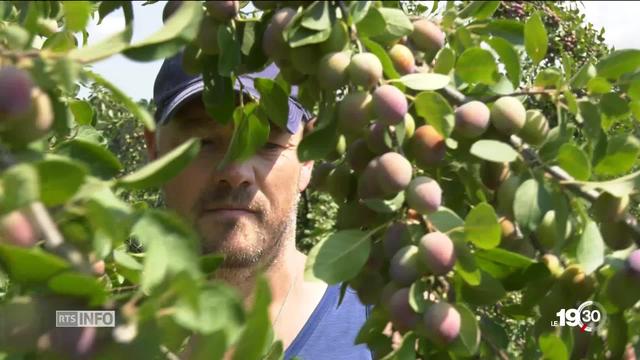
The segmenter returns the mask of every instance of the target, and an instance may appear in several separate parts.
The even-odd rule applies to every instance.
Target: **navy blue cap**
[[[201,95],[204,88],[204,82],[201,74],[195,75],[188,75],[182,68],[182,53],[179,54],[164,61],[156,77],[154,88],[154,100],[157,106],[155,120],[157,124],[165,124],[175,113],[178,108],[197,96]],[[292,134],[297,132],[301,123],[312,119],[312,114],[307,110],[295,99],[298,91],[297,86],[292,86],[289,101],[289,111],[287,123],[287,130]],[[254,78],[262,78],[275,79],[280,70],[273,62],[261,71],[239,76],[244,92],[258,99],[260,95],[254,86]],[[240,85],[238,79],[234,85],[235,90],[240,90]]]

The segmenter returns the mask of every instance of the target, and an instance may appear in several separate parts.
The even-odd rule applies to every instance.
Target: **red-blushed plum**
[[[282,8],[275,13],[271,19],[265,30],[262,41],[262,47],[265,54],[270,58],[275,60],[288,58],[289,48],[283,37],[283,31],[296,13],[295,9],[289,8]]]
[[[376,168],[374,181],[377,181],[380,189],[384,192],[384,196],[391,196],[405,189],[411,181],[412,173],[412,167],[410,162],[400,154],[395,152],[388,152],[377,158],[378,164]]]
[[[356,173],[360,173],[365,170],[365,169],[371,160],[377,156],[369,149],[364,139],[358,138],[350,144],[346,152],[346,159],[350,166]]]
[[[356,53],[351,59],[351,62],[348,68],[349,78],[352,84],[368,89],[374,86],[382,79],[383,73],[383,67],[378,57],[371,53]]]
[[[406,246],[411,244],[410,233],[407,224],[403,222],[395,222],[389,226],[383,236],[383,240],[384,252],[385,256],[389,259],[393,257],[400,249]]]
[[[225,22],[234,18],[238,14],[239,10],[239,1],[205,1],[204,5],[210,15],[216,20],[221,22]]]
[[[442,198],[442,191],[438,183],[434,180],[425,176],[421,176],[413,179],[409,184],[405,192],[405,198],[409,206],[421,214],[428,214],[437,211],[441,204]]]
[[[338,52],[328,53],[319,60],[317,74],[318,83],[321,88],[327,90],[335,90],[347,84],[348,74],[347,70],[351,60],[351,56],[349,52]]]
[[[455,132],[466,138],[476,138],[482,135],[488,128],[490,121],[490,110],[484,103],[474,100],[457,107],[455,111]]]
[[[420,320],[420,315],[414,311],[409,302],[410,287],[404,287],[395,291],[389,300],[388,306],[390,319],[395,329],[402,333],[404,333],[413,329],[417,326]]]
[[[444,159],[446,154],[445,138],[431,125],[422,125],[416,129],[409,146],[412,156],[415,160],[417,165],[422,168],[426,168],[434,166],[440,165]]]
[[[460,332],[461,322],[461,317],[458,311],[450,304],[443,301],[430,305],[427,309],[424,315],[424,323],[427,336],[436,343],[446,345],[454,341],[458,336]]]
[[[385,84],[385,85],[380,86],[374,91],[372,101],[374,113],[378,121],[386,125],[396,125],[403,121],[404,118],[408,111],[408,104],[404,93],[394,86]]]
[[[456,260],[456,256],[453,242],[451,240],[446,234],[437,231],[426,234],[422,237],[418,245],[420,257],[422,261],[431,274],[438,275],[443,275],[452,270]]]
[[[406,46],[402,44],[394,44],[390,49],[388,53],[391,60],[395,68],[399,73],[403,75],[413,73],[415,70],[415,59],[413,54],[411,50]]]
[[[445,39],[445,35],[437,25],[428,19],[421,19],[413,22],[414,29],[410,37],[411,42],[420,50],[425,52],[431,59],[444,45]]]
[[[362,134],[372,117],[372,97],[368,92],[362,91],[348,93],[337,105],[337,113],[338,129],[347,135],[354,136]]]

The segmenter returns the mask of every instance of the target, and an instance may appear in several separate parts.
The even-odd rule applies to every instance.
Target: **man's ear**
[[[301,192],[305,190],[309,184],[311,179],[312,172],[314,164],[314,161],[310,160],[302,163],[298,184],[298,188],[299,192]]]
[[[145,128],[144,131],[144,136],[147,149],[148,156],[150,160],[155,160],[157,157],[157,152],[156,133]]]

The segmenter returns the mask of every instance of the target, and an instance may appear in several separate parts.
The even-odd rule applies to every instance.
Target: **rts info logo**
[[[594,332],[604,326],[606,321],[606,312],[601,304],[593,301],[587,301],[579,305],[578,309],[562,309],[556,313],[560,321],[552,321],[551,324],[552,327],[576,326],[580,328],[581,332]]]

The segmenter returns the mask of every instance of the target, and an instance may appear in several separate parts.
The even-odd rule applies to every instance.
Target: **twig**
[[[349,24],[349,27],[348,25],[349,30],[350,40],[353,42],[355,42],[359,53],[363,53],[363,47],[357,35],[357,30],[354,24]],[[349,15],[349,12],[346,5],[344,1],[337,1],[338,7],[339,7],[342,14],[343,19],[341,20],[346,21]]]

